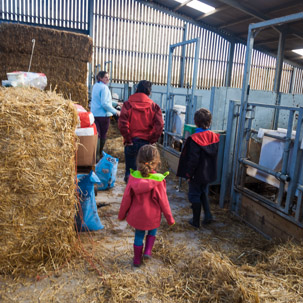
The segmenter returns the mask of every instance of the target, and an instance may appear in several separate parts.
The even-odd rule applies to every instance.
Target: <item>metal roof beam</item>
[[[279,42],[279,38],[275,39],[268,39],[257,41],[253,44],[256,45],[262,45],[272,43],[277,43]],[[292,36],[294,37],[287,37],[286,41],[287,40],[295,40],[299,38]]]
[[[192,0],[188,0],[184,1],[183,3],[181,3],[174,8],[173,11],[175,12],[184,6],[185,6],[190,2],[192,2]]]
[[[271,14],[280,12],[285,10],[285,8],[289,9],[290,8],[297,7],[298,3],[298,0],[292,0],[294,1],[290,2],[286,5],[284,4],[277,6],[272,9],[266,10],[260,13],[262,14],[266,14],[270,13]],[[242,18],[236,21],[228,23],[223,24],[220,26],[218,27],[221,29],[232,26],[240,24],[244,22],[254,21],[253,20],[257,17],[253,16],[255,17],[248,17]]]
[[[217,0],[220,2],[230,6],[256,18],[261,20],[261,21],[266,20],[269,18],[264,14],[259,11],[257,11],[246,6],[245,6],[237,1],[233,0]]]

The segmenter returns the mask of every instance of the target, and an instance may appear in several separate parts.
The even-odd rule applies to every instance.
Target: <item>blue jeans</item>
[[[210,211],[209,203],[208,198],[208,184],[206,184],[198,185],[190,181],[189,184],[188,198],[191,203],[198,203],[202,204],[204,212],[204,219],[209,220],[207,219],[212,219],[212,215]]]
[[[143,146],[150,143],[149,142],[149,141],[138,138],[134,138],[132,139],[133,145],[129,145],[125,146],[124,150],[125,156],[125,167],[126,165],[125,172],[125,179],[127,182],[128,177],[130,174],[130,169],[136,170],[137,169],[136,164],[136,160],[139,149]]]
[[[146,231],[142,230],[135,229],[135,234],[134,245],[138,246],[142,246],[143,244],[143,242],[145,234]],[[157,229],[153,229],[148,231],[148,235],[155,236],[157,232]]]

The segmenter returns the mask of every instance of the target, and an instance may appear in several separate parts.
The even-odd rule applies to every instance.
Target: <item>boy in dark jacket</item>
[[[185,178],[189,181],[189,185],[188,200],[192,203],[193,217],[189,222],[192,226],[199,228],[200,226],[200,221],[201,205],[203,206],[204,214],[203,224],[211,223],[212,219],[212,215],[210,211],[207,193],[208,195],[208,184],[216,180],[217,174],[217,157],[219,142],[219,135],[209,130],[212,118],[211,113],[207,109],[201,108],[195,112],[194,119],[197,128],[194,134],[187,138],[187,139],[181,154],[178,167],[177,176]]]

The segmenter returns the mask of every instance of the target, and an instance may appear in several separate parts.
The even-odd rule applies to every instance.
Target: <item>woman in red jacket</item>
[[[146,231],[148,231],[146,238],[144,254],[145,257],[150,257],[156,236],[157,229],[160,225],[161,219],[161,213],[163,213],[169,225],[173,225],[175,222],[172,215],[166,192],[166,183],[165,178],[169,173],[162,174],[154,172],[160,162],[160,155],[155,145],[143,145],[138,152],[137,163],[138,170],[134,171],[132,169],[122,200],[118,217],[119,220],[127,220],[128,224],[135,228],[134,253],[134,258],[133,262],[134,266],[140,266],[141,262],[143,247],[143,241]]]
[[[143,80],[138,83],[136,93],[129,97],[128,101],[124,102],[118,122],[118,125],[120,132],[124,139],[125,165],[125,182],[127,182],[130,174],[130,169],[136,170],[136,157],[141,146],[157,142],[162,133],[164,123],[163,121],[161,108],[149,98],[152,87],[152,83],[145,80]]]

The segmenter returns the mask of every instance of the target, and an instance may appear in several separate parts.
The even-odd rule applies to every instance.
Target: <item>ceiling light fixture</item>
[[[190,7],[203,13],[207,13],[211,11],[215,10],[215,8],[202,2],[197,0],[192,0],[194,1],[191,1],[184,6],[186,6]],[[180,3],[183,3],[188,0],[174,0]]]
[[[293,49],[295,50],[291,50],[294,52],[302,56],[303,56],[303,49]]]

